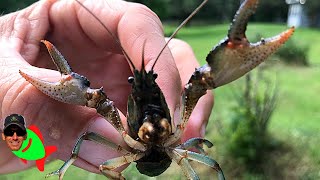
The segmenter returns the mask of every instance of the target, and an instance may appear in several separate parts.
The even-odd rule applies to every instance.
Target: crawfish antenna
[[[168,45],[169,43],[175,36],[178,32],[192,17],[206,4],[208,0],[204,0],[188,17],[180,24],[169,38],[169,39],[161,50],[156,59],[151,69],[152,71],[154,67],[160,56],[164,50]]]
[[[133,63],[128,55],[121,45],[120,41],[117,38],[104,23],[92,12],[78,0],[74,0],[81,6],[90,14],[103,26],[112,37],[116,43],[121,49],[121,50],[123,53],[125,57],[126,58],[133,69],[136,69]]]
[[[142,61],[141,68],[141,72],[143,72],[144,68],[145,70],[144,57],[145,48],[146,42],[146,38],[143,43],[142,49],[143,47],[142,52]]]

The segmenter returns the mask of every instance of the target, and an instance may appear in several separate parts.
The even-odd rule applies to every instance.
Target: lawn
[[[288,179],[320,179],[320,112],[319,108],[320,102],[320,97],[318,94],[320,87],[319,79],[320,75],[320,60],[319,56],[320,44],[320,31],[313,29],[302,29],[297,29],[293,37],[297,44],[309,44],[310,48],[308,55],[311,65],[310,67],[305,67],[291,66],[280,63],[275,63],[268,73],[279,82],[280,96],[278,105],[270,125],[269,132],[278,142],[286,144],[289,150],[285,153],[281,151],[274,155],[278,159],[275,163],[283,172],[282,177]],[[199,61],[204,65],[206,56],[213,46],[226,36],[228,25],[186,27],[179,32],[178,37],[188,42],[193,48]],[[241,80],[215,90],[215,105],[207,129],[207,138],[212,141],[219,138],[218,130],[223,130],[225,122],[227,122],[231,111],[230,107],[234,101],[231,90],[236,90]],[[7,175],[0,175],[0,179],[40,179],[44,178],[45,174],[50,172],[62,165],[62,161],[56,161],[46,165],[45,173],[39,173],[35,167],[23,172]],[[286,29],[285,25],[262,24],[257,24],[251,23],[248,27],[247,33],[250,40],[259,33],[267,37],[277,34]],[[101,176],[86,172],[75,167],[72,167],[66,172],[65,179],[105,179]],[[176,170],[177,166],[175,166],[156,179],[166,179],[169,177],[179,179],[180,170]],[[218,161],[226,158],[219,155],[219,148],[223,142],[217,141],[209,154]],[[271,170],[261,176],[257,176],[242,174],[245,179],[269,179],[273,175]],[[125,173],[125,177],[135,177],[138,173],[132,165]],[[204,179],[208,179],[213,175],[208,173],[208,169],[196,168]],[[226,169],[225,173],[228,178],[233,179],[235,175],[228,175],[230,171],[227,164],[220,164]],[[150,179],[148,178],[139,176],[139,179]],[[172,31],[171,25],[166,31]],[[58,177],[53,177],[50,179],[55,179]],[[217,128],[219,124],[221,129]]]

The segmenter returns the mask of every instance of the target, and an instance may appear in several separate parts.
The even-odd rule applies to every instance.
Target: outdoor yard
[[[320,95],[318,94],[320,91],[320,31],[316,29],[305,29],[301,28],[296,30],[293,38],[297,45],[309,45],[308,58],[311,66],[305,67],[285,64],[278,61],[269,63],[271,67],[266,72],[271,79],[278,82],[279,95],[278,104],[272,117],[268,131],[277,146],[282,148],[271,150],[269,156],[266,156],[263,167],[263,173],[257,174],[253,174],[246,171],[242,171],[241,167],[236,168],[234,163],[224,155],[222,147],[226,141],[222,136],[221,132],[225,131],[230,120],[230,114],[235,103],[233,92],[239,90],[243,79],[225,86],[221,87],[214,91],[215,99],[215,106],[212,112],[207,129],[206,138],[213,142],[215,146],[208,150],[210,156],[219,162],[225,174],[227,179],[320,179]],[[193,26],[184,28],[179,32],[178,37],[188,42],[193,48],[201,64],[205,64],[205,58],[212,47],[216,45],[221,39],[225,37],[228,29],[228,24],[223,25],[201,26]],[[23,172],[7,175],[0,175],[0,179],[39,179],[43,179],[46,174],[58,168],[62,165],[63,161],[55,161],[45,166],[45,171],[41,174],[35,167]],[[287,27],[283,25],[249,23],[247,34],[250,39],[254,39],[258,33],[265,37],[269,37],[284,31]],[[104,179],[103,176],[85,172],[85,171],[72,166],[65,174],[65,179]],[[162,175],[156,179],[185,179],[180,176],[180,171],[176,165],[171,165],[176,168],[170,168]],[[210,179],[217,176],[215,172],[201,165],[196,165],[202,179]],[[125,172],[125,176],[129,179],[152,179],[146,177],[138,176],[139,173],[132,164]],[[170,26],[165,30],[169,32],[175,28]],[[52,177],[48,179],[56,179],[59,177]]]

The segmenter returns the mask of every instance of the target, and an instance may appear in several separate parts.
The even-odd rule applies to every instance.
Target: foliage
[[[153,1],[147,0],[127,0],[130,1],[140,3],[145,5],[152,9],[159,17],[166,18],[169,16],[168,5],[169,5],[171,0],[151,0]]]
[[[290,39],[290,40],[286,42],[287,43],[274,54],[277,56],[283,61],[289,64],[292,64],[304,66],[309,66],[310,64],[308,59],[308,55],[307,55],[309,50],[309,46],[300,44],[294,41],[294,39]]]
[[[320,1],[318,0],[307,0],[305,4],[307,16],[308,16],[310,24],[312,27],[319,26],[320,24],[319,20],[320,12],[319,14],[320,10]]]
[[[139,2],[144,4],[157,13],[158,16],[162,19],[174,19],[183,20],[199,5],[201,1],[189,0],[155,0],[151,1],[147,0],[131,0],[129,1]],[[240,0],[217,0],[213,1],[208,1],[206,5],[199,12],[193,19],[197,19],[206,20],[217,22],[229,22],[233,17],[240,4]],[[288,7],[284,1],[275,1],[261,0],[257,12],[253,20],[256,21],[270,21],[285,22],[287,17]]]
[[[225,135],[228,140],[226,147],[226,153],[234,159],[235,159],[237,164],[246,168],[249,172],[259,170],[259,166],[256,164],[264,164],[262,162],[264,157],[263,154],[271,148],[271,139],[267,132],[269,122],[274,111],[277,99],[277,89],[270,87],[273,85],[268,80],[262,77],[262,73],[258,71],[255,77],[255,80],[252,79],[253,75],[251,73],[246,76],[245,86],[243,91],[239,93],[235,93],[237,103],[233,108],[233,114],[231,120],[230,127],[227,128],[228,130]]]
[[[287,20],[288,10],[288,6],[285,1],[286,0],[260,0],[259,3],[257,10],[257,12],[254,16],[253,18],[254,21],[265,22],[286,22]]]
[[[200,1],[192,0],[131,0],[127,0],[129,1],[136,2],[144,4],[154,11],[161,19],[172,20],[178,20],[180,21],[186,18],[200,3]],[[197,19],[206,20],[217,22],[229,22],[233,16],[240,4],[240,0],[216,0],[212,1],[209,1],[193,19]],[[288,7],[285,3],[285,1],[275,1],[261,0],[256,14],[253,20],[256,21],[276,21],[285,22],[287,15]],[[23,8],[37,0],[0,0],[0,13],[4,14],[10,12]],[[272,11],[274,13],[269,13]]]
[[[4,14],[21,9],[37,1],[38,0],[1,0],[0,3],[0,14]]]

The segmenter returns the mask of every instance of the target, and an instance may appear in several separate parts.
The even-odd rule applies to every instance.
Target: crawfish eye
[[[159,137],[162,139],[164,139],[168,137],[171,133],[171,126],[168,120],[169,119],[163,118],[159,121],[159,124],[160,132]]]
[[[83,83],[83,85],[87,86],[88,88],[90,86],[90,82],[86,77],[76,73],[72,72],[71,75],[73,78],[78,79]]]
[[[84,78],[84,85],[88,86],[89,88],[90,86],[90,81],[86,78],[83,76]]]
[[[128,79],[128,81],[131,85],[134,81],[134,77],[130,76]]]
[[[196,76],[200,75],[200,70],[196,68],[195,71]]]
[[[158,74],[153,74],[153,78],[156,79],[158,76]]]

